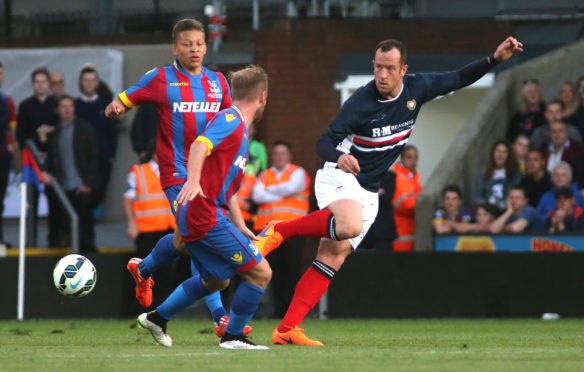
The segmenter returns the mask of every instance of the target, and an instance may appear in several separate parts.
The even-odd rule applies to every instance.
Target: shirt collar
[[[570,145],[570,140],[568,139],[565,143],[563,147],[563,148],[560,149],[562,150],[568,148]],[[554,152],[554,146],[551,142],[549,145],[549,150],[552,152]]]
[[[82,94],[80,97],[80,99],[84,102],[88,103],[93,102],[95,102],[98,98],[99,97],[97,93],[90,97],[86,97],[86,96]]]

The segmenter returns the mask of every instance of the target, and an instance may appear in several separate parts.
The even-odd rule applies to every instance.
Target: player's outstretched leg
[[[279,246],[283,240],[287,240],[296,236],[302,236],[323,237],[336,240],[335,221],[333,214],[327,209],[323,209],[293,220],[285,222],[281,221],[270,221],[258,235],[259,240],[254,243],[264,257]]]
[[[220,291],[216,291],[204,297],[205,301],[214,321],[214,327],[215,333],[220,340],[222,338],[228,325],[230,318],[222,303]],[[191,270],[193,277],[199,275],[200,275],[198,270],[194,264],[194,263],[191,259]],[[247,324],[244,328],[244,334],[246,335],[252,332],[253,328]]]
[[[287,312],[277,329],[275,329],[272,335],[272,340],[274,344],[294,344],[312,346],[323,346],[322,342],[310,339],[304,334],[304,330],[298,327],[308,313],[318,302],[327,289],[337,271],[320,261],[315,260],[312,265],[302,277],[296,287],[295,293]]]
[[[152,303],[152,287],[155,283],[151,278],[152,273],[163,267],[172,263],[179,257],[180,253],[175,250],[173,243],[173,238],[174,234],[168,234],[159,240],[150,254],[145,259],[133,258],[128,262],[127,268],[136,282],[136,298],[143,307],[150,307]]]

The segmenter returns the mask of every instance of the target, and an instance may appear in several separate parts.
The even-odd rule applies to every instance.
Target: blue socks
[[[233,300],[230,315],[230,320],[226,332],[235,335],[242,335],[244,328],[252,318],[257,310],[264,290],[246,281],[242,281],[235,294]]]
[[[196,275],[186,280],[179,286],[173,292],[163,303],[156,308],[156,311],[163,317],[168,320],[172,318],[175,314],[191,305],[197,300],[204,296],[209,295],[208,289],[203,286],[200,275]]]
[[[181,254],[174,248],[173,239],[174,234],[168,234],[157,242],[151,253],[138,265],[140,275],[144,278],[148,278],[160,268],[170,264],[178,258]]]
[[[219,324],[222,317],[223,316],[228,314],[223,306],[220,291],[217,291],[212,293],[205,297],[205,301],[211,313],[213,319],[216,324]],[[193,276],[199,275],[199,272],[191,259],[191,271]]]

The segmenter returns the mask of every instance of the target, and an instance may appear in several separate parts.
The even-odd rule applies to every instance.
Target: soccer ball
[[[60,293],[67,296],[76,297],[84,297],[92,291],[96,283],[96,271],[94,266],[88,258],[77,254],[70,254],[60,259],[55,266],[53,273],[53,277],[55,286]]]

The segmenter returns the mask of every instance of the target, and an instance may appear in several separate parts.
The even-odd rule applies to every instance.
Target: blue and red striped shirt
[[[189,73],[182,68],[176,59],[172,65],[155,68],[146,73],[138,83],[120,94],[119,97],[124,104],[131,108],[143,103],[152,103],[157,107],[159,122],[157,133],[157,154],[160,167],[161,183],[163,188],[184,183],[187,175],[186,167],[191,144],[206,127],[208,123],[219,110],[231,107],[231,98],[229,85],[224,75],[202,67],[202,72],[196,76]]]
[[[210,147],[202,170],[200,184],[205,198],[198,195],[185,206],[181,206],[178,211],[177,217],[183,238],[186,242],[200,239],[217,224],[220,220],[228,218],[229,201],[239,188],[242,180],[248,156],[248,130],[241,113],[234,105],[233,107],[219,112],[196,141],[205,141]],[[189,231],[182,231],[185,227]]]

